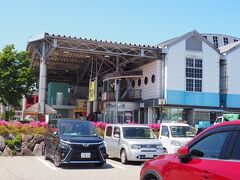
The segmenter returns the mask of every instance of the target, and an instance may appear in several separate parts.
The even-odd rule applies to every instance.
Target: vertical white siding
[[[227,55],[227,67],[228,83],[228,94],[239,94],[240,96],[240,48],[237,49],[231,52]]]
[[[141,79],[141,85],[139,88],[138,83],[138,79],[134,79],[135,81],[135,85],[134,89],[141,89],[142,91],[142,98],[143,100],[160,98],[161,97],[162,85],[161,86],[162,80],[162,69],[161,64],[162,66],[162,61],[160,60],[155,60],[155,61],[148,63],[144,65],[137,69],[143,71],[143,76]],[[151,80],[153,74],[155,75],[155,81],[153,84]],[[146,76],[148,78],[148,82],[145,86],[144,80]]]
[[[166,89],[173,90],[178,90],[185,91],[186,89],[186,80],[185,75],[186,59],[187,57],[200,58],[203,60],[203,78],[202,91],[204,92],[208,92],[219,93],[219,56],[218,52],[214,50],[214,49],[204,42],[203,43],[203,48],[202,52],[191,51],[185,50],[185,40],[183,40],[178,43],[170,47],[168,53],[166,61],[167,74],[166,85]]]

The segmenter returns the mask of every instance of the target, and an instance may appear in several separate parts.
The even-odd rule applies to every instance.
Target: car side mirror
[[[118,134],[114,134],[115,139],[116,138],[120,138],[120,135]]]
[[[177,155],[180,160],[184,162],[186,162],[189,158],[189,150],[187,146],[184,146],[180,147],[177,151]]]

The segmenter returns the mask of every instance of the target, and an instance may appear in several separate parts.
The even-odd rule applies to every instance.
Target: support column
[[[22,117],[21,117],[23,121],[25,119],[25,115],[26,105],[26,99],[25,95],[22,95]]]
[[[93,112],[98,112],[98,76],[96,76],[95,79],[95,87],[94,92],[95,100],[93,102]]]
[[[116,116],[115,119],[115,123],[118,123],[118,105],[119,95],[120,83],[118,79],[115,79],[115,87],[114,85],[115,89],[115,93],[116,103],[115,101],[116,109],[116,114],[115,112]],[[119,65],[119,58],[117,55],[116,60],[116,72],[119,72],[119,68],[120,70]]]
[[[39,112],[37,113],[42,114],[44,115],[45,113],[45,106],[46,90],[47,74],[46,57],[45,42],[43,42],[42,48],[42,52],[40,62],[40,67],[39,84]]]
[[[153,107],[148,107],[148,115],[147,124],[152,124],[153,122]]]

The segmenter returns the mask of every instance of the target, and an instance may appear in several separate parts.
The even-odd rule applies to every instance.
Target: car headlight
[[[141,149],[141,145],[133,144],[135,145],[131,145],[131,149]]]
[[[181,146],[180,142],[175,140],[171,140],[170,143],[172,145],[177,146]]]
[[[158,149],[162,149],[162,145],[156,145],[155,148]]]
[[[69,144],[62,142],[60,142],[60,147],[63,149],[70,149],[71,147],[70,148]]]

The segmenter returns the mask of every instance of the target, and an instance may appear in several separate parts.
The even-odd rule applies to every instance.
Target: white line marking
[[[57,168],[52,166],[49,164],[44,160],[39,157],[36,157],[37,161],[38,160],[51,169],[55,171],[57,170]]]
[[[109,163],[107,164],[113,165],[111,166],[116,167],[122,169],[126,169],[126,168],[112,163],[107,162]]]

